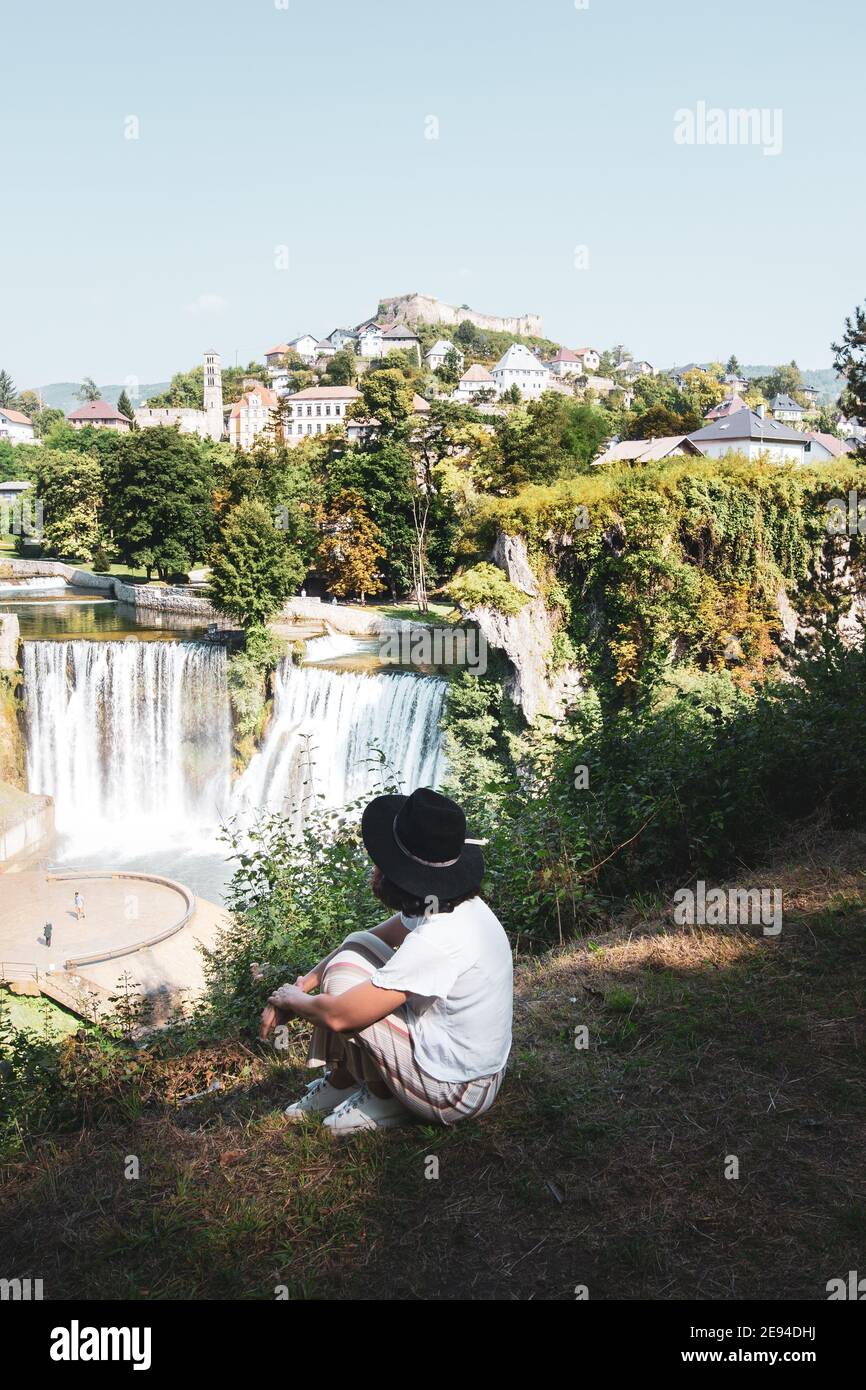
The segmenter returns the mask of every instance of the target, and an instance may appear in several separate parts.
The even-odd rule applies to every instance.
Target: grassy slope
[[[747,930],[676,928],[658,916],[631,914],[593,942],[565,947],[519,968],[516,1037],[509,1078],[498,1104],[483,1121],[446,1131],[418,1127],[331,1145],[319,1128],[287,1129],[278,1110],[302,1079],[296,1057],[275,1065],[238,1043],[155,1065],[139,1097],[125,1096],[111,1121],[35,1149],[5,1171],[3,1268],[45,1278],[47,1297],[270,1298],[281,1283],[295,1296],[531,1298],[568,1299],[585,1283],[591,1298],[826,1298],[825,1281],[861,1264],[866,1221],[862,1103],[866,898],[863,837],[842,842],[804,843],[753,883],[784,888],[786,925],[778,940]],[[178,1110],[176,1099],[219,1078],[226,1088],[219,1098]],[[140,1180],[125,1181],[122,1164],[129,1153],[141,1158]],[[576,1024],[589,1026],[589,1051],[573,1047]],[[728,1154],[740,1159],[740,1180],[723,1177]],[[439,1180],[424,1178],[427,1155],[439,1157]]]

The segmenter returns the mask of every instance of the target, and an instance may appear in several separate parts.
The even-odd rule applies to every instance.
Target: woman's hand
[[[266,1041],[275,1028],[284,1021],[280,1011],[271,1004],[268,1003],[262,1013],[260,1021],[259,1037],[261,1041]]]
[[[268,998],[268,1005],[272,1006],[277,1010],[288,1015],[297,1014],[296,1006],[299,998],[305,998],[307,991],[297,985],[283,984]]]

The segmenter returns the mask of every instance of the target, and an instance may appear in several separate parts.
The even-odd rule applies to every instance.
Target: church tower
[[[207,434],[212,439],[219,441],[224,433],[223,398],[221,376],[220,355],[215,352],[206,352],[204,356],[204,406]]]

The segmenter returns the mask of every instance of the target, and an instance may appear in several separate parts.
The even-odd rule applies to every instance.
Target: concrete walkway
[[[212,903],[199,899],[192,919],[177,932],[157,944],[114,958],[75,966],[74,975],[64,971],[65,960],[131,946],[159,934],[181,920],[188,906],[185,897],[170,885],[133,877],[89,878],[85,871],[75,878],[56,879],[41,871],[10,873],[0,878],[0,976],[35,986],[29,967],[38,969],[40,981],[51,972],[58,986],[73,991],[90,984],[102,999],[115,991],[120,977],[127,970],[139,992],[149,995],[154,1007],[153,1022],[159,1022],[179,1000],[196,998],[204,988],[203,960],[198,945],[211,948],[227,915]],[[84,898],[86,917],[77,922],[72,897],[79,888]],[[44,946],[43,933],[45,921],[53,922],[52,947]]]
[[[61,969],[67,959],[132,946],[161,932],[182,918],[187,904],[178,892],[166,885],[133,878],[88,878],[86,873],[75,879],[54,880],[44,872],[24,872],[3,876],[0,900],[0,961],[34,962],[41,969]],[[83,894],[86,914],[84,921],[76,921],[73,899],[76,888]],[[46,920],[52,922],[53,934],[50,949],[41,942]]]

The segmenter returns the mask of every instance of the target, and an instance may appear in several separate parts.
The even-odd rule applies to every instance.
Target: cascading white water
[[[297,826],[312,806],[336,809],[395,780],[407,788],[440,784],[445,768],[438,728],[446,690],[445,680],[405,673],[364,674],[283,663],[275,678],[275,712],[262,747],[231,791],[231,729],[224,648],[196,642],[49,640],[24,642],[29,788],[54,797],[60,857],[70,862],[146,868],[181,878],[199,892],[218,897],[229,873],[219,830],[232,819],[241,829],[264,811],[280,811]]]
[[[235,803],[243,815],[263,810],[284,812],[298,825],[307,809],[314,807],[337,808],[380,788],[384,781],[396,780],[409,790],[419,785],[438,786],[445,768],[438,728],[447,684],[443,679],[418,677],[410,673],[359,674],[314,668],[298,668],[284,661],[276,676],[274,717],[264,743],[235,788]]]
[[[54,796],[57,829],[86,852],[117,843],[137,852],[162,845],[190,844],[217,829],[230,801],[231,738],[224,649],[199,643],[67,641],[34,641],[23,644],[28,733],[28,781],[30,790]]]

